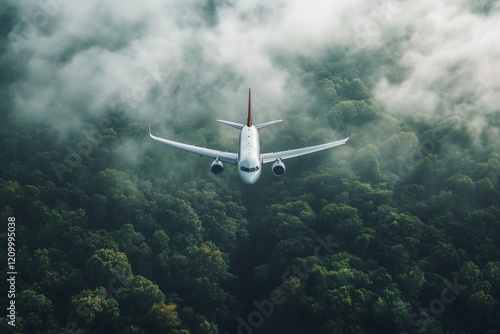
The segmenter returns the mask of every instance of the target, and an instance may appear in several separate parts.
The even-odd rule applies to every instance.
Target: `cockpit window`
[[[250,168],[244,167],[245,166],[240,166],[240,170],[246,172],[255,172],[259,170],[259,167],[258,166]]]

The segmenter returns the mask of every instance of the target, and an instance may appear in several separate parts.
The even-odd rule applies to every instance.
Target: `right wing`
[[[350,136],[350,131],[349,135],[344,139],[333,142],[318,145],[314,146],[296,149],[278,152],[268,153],[261,154],[261,157],[263,164],[273,162],[279,159],[283,160],[291,158],[297,157],[324,150],[345,144],[349,140]]]
[[[169,146],[176,148],[205,157],[214,159],[218,158],[220,161],[232,164],[237,164],[238,155],[235,153],[226,152],[210,149],[195,146],[177,142],[157,137],[152,134],[150,124],[149,126],[149,133],[150,137],[154,140],[162,143]]]

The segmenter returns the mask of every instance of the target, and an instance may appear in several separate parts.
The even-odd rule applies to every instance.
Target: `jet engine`
[[[224,171],[224,167],[222,162],[218,159],[215,159],[212,163],[210,168],[211,172],[215,175],[219,175]]]
[[[272,171],[275,176],[280,177],[284,175],[286,170],[285,164],[279,159],[274,162],[272,166]]]

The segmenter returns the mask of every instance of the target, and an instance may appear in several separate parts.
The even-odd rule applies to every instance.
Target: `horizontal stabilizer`
[[[223,120],[216,120],[219,122],[223,124],[228,125],[235,128],[239,129],[243,129],[244,125],[239,123],[231,122]]]
[[[268,122],[264,123],[258,124],[255,125],[256,129],[258,129],[266,127],[277,123],[283,121],[281,120],[275,120],[273,121]]]

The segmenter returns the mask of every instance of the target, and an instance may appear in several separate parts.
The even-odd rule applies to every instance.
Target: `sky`
[[[332,50],[342,50],[349,57],[369,56],[381,48],[387,48],[405,74],[400,80],[393,81],[383,67],[373,72],[373,97],[390,114],[401,117],[417,114],[428,116],[466,117],[479,132],[489,115],[497,113],[500,100],[500,44],[497,37],[500,30],[500,4],[495,1],[450,0],[390,1],[291,0],[265,1],[212,0],[204,1],[99,1],[47,0],[26,2],[7,0],[0,8],[11,11],[13,27],[7,35],[9,47],[4,56],[22,69],[10,86],[16,111],[33,119],[64,126],[70,131],[77,129],[85,117],[103,118],[109,110],[126,111],[131,121],[151,122],[162,136],[178,135],[183,139],[189,137],[198,144],[204,144],[203,134],[177,134],[191,122],[195,130],[209,123],[213,133],[225,134],[214,121],[218,118],[241,122],[246,118],[247,88],[253,88],[254,122],[286,117],[287,111],[300,109],[308,114],[312,98],[297,76],[301,70],[293,60],[300,57],[319,59]]]

